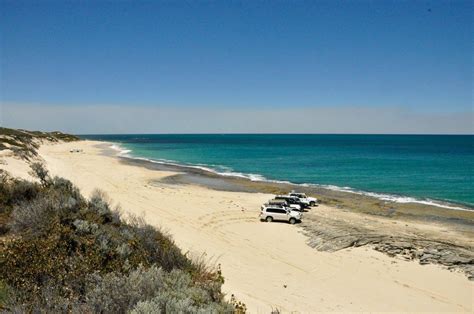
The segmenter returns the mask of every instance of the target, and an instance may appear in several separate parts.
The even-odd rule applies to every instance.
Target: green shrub
[[[32,236],[38,236],[49,231],[52,225],[56,223],[55,218],[55,213],[59,208],[59,203],[52,199],[43,197],[41,197],[17,206],[16,206],[12,214],[10,225],[12,230],[17,233],[22,233],[20,232],[28,233]]]
[[[159,264],[164,270],[169,271],[175,268],[184,269],[192,267],[191,263],[175,244],[170,235],[165,234],[161,231],[145,223],[142,218],[132,217],[129,219],[130,230],[134,235],[139,247],[143,248],[147,252],[146,257],[148,264]]]
[[[219,270],[205,266],[203,259],[192,261],[185,256],[175,244],[169,235],[144,223],[143,219],[131,217],[127,223],[121,219],[120,212],[111,209],[110,203],[104,193],[96,190],[88,201],[84,199],[77,188],[70,181],[57,177],[52,178],[41,172],[45,180],[40,184],[3,178],[0,185],[0,202],[11,207],[7,212],[11,236],[9,241],[0,241],[0,309],[3,304],[11,312],[83,312],[123,313],[133,310],[138,313],[151,309],[163,308],[167,312],[227,312],[230,306],[223,301],[221,287],[223,279]],[[8,298],[5,293],[3,287],[8,287]]]
[[[135,306],[141,300],[146,300],[155,296],[157,292],[163,289],[163,284],[165,272],[155,266],[146,269],[140,265],[138,268],[132,271],[127,275],[116,273],[110,273],[103,276],[95,274],[90,276],[85,297],[85,303],[96,312],[117,313],[124,313]]]
[[[18,180],[11,177],[4,171],[0,169],[0,213],[10,212],[12,210],[13,206],[34,199],[37,195],[40,189],[39,185],[35,183],[22,180]]]
[[[67,189],[62,185],[55,186],[53,182],[53,185],[44,190],[42,194],[27,202],[23,202],[15,206],[11,216],[11,227],[14,232],[21,233],[25,236],[32,236],[36,237],[49,232],[52,227],[59,224],[64,225],[68,225],[70,219],[74,218],[78,212],[84,205],[84,201],[74,188]]]
[[[2,281],[0,281],[0,304],[4,304],[7,300],[8,299],[9,291],[8,286]]]
[[[45,186],[46,185],[47,185],[50,179],[49,174],[43,163],[37,162],[35,162],[30,165],[31,169],[30,174],[40,180],[41,184]]]
[[[164,276],[163,285],[162,289],[158,290],[153,297],[145,301],[139,302],[131,312],[137,314],[146,313],[233,313],[233,307],[229,304],[221,302],[215,302],[207,290],[195,285],[190,275],[180,270],[174,270]]]
[[[26,202],[35,198],[39,192],[40,188],[38,184],[11,178],[5,171],[0,170],[0,235],[6,234],[10,229],[9,223],[12,210],[17,205]]]

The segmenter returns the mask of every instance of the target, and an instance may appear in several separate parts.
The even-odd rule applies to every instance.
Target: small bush
[[[211,260],[205,258],[205,254],[195,257],[191,257],[192,269],[191,271],[193,279],[196,285],[201,287],[206,290],[213,300],[219,300],[223,298],[223,295],[221,291],[221,287],[224,282],[224,278],[223,278],[220,264],[215,265]]]
[[[73,221],[73,225],[75,226],[78,233],[81,234],[95,234],[98,230],[99,228],[97,224],[88,222],[89,221],[78,219],[77,219]]]
[[[73,199],[79,204],[82,206],[85,205],[86,201],[85,200],[81,194],[79,189],[70,182],[70,181],[63,178],[57,177],[55,176],[50,182],[50,191],[59,194],[67,195],[68,197]]]
[[[34,177],[38,178],[43,186],[45,186],[48,184],[49,180],[49,174],[47,170],[43,164],[39,162],[35,162],[30,165],[31,169],[31,170],[30,174]]]
[[[150,265],[155,263],[161,266],[164,270],[169,271],[175,268],[183,269],[192,267],[191,263],[176,245],[169,235],[167,235],[153,227],[146,224],[142,218],[131,217],[129,223],[132,228],[130,229],[136,237],[140,247],[142,247],[148,252],[147,257],[147,261]]]
[[[36,197],[40,189],[38,184],[26,181],[20,180],[15,179],[11,177],[4,171],[0,170],[0,213],[10,212],[14,206],[26,201],[32,200]]]
[[[38,236],[49,231],[52,224],[56,223],[54,215],[59,208],[59,204],[51,199],[42,197],[41,198],[35,199],[30,202],[16,206],[13,212],[11,223],[10,221],[11,228],[14,232],[19,233],[23,232],[28,233],[32,236]]]
[[[0,281],[0,304],[4,304],[8,299],[9,295],[9,290],[7,285],[2,281]]]
[[[233,313],[233,307],[229,304],[222,302],[215,302],[206,290],[194,285],[190,275],[179,270],[175,270],[164,276],[164,285],[163,289],[159,290],[153,298],[145,301],[139,302],[131,312],[136,314],[155,313]]]
[[[10,231],[10,227],[9,223],[11,219],[11,213],[16,205],[26,202],[35,198],[39,192],[40,188],[38,184],[11,178],[6,172],[0,170],[0,236]]]
[[[12,215],[10,224],[14,232],[36,237],[49,232],[52,226],[65,222],[72,218],[80,209],[82,205],[82,196],[77,199],[78,195],[69,193],[64,190],[47,189],[39,196],[27,202],[21,203],[15,206]]]
[[[117,313],[123,313],[132,308],[141,300],[145,300],[154,296],[163,286],[164,272],[155,266],[148,269],[141,266],[132,271],[127,275],[116,273],[111,273],[104,276],[97,275],[91,275],[89,281],[85,298],[85,302],[96,312]]]

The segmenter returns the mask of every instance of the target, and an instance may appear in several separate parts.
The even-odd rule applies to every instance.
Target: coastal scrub
[[[42,165],[35,164],[33,173],[40,178],[40,182],[30,182],[12,178],[3,172],[0,178],[1,237],[0,246],[0,307],[6,311],[19,312],[39,311],[44,312],[81,312],[148,313],[152,309],[157,312],[233,312],[233,307],[224,301],[221,289],[223,278],[220,271],[204,266],[199,262],[194,262],[181,252],[169,235],[144,223],[142,219],[133,217],[126,221],[117,209],[112,209],[105,195],[97,190],[89,199],[84,198],[79,191],[70,181],[56,177],[51,178]]]

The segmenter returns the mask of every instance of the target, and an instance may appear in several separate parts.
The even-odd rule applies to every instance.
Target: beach
[[[124,216],[133,215],[143,217],[147,223],[160,228],[171,234],[180,248],[191,256],[201,257],[221,266],[225,281],[223,289],[229,299],[232,294],[246,304],[250,313],[267,313],[274,309],[287,312],[473,312],[474,283],[461,271],[434,264],[421,265],[416,261],[408,261],[396,255],[392,257],[373,249],[370,245],[350,246],[341,250],[318,250],[322,244],[313,241],[311,228],[319,222],[337,222],[340,236],[344,236],[348,226],[362,233],[377,231],[377,236],[411,237],[416,236],[461,247],[462,250],[472,248],[472,212],[433,209],[439,219],[420,219],[421,208],[412,215],[406,205],[400,205],[400,216],[373,215],[370,209],[348,210],[349,201],[360,197],[347,195],[348,201],[326,201],[305,214],[308,222],[297,226],[281,223],[261,223],[258,218],[261,205],[272,197],[271,188],[255,188],[252,183],[238,185],[246,188],[211,188],[207,185],[178,180],[185,171],[178,168],[160,169],[125,160],[114,155],[108,142],[81,141],[68,143],[45,144],[38,149],[39,155],[52,175],[61,176],[73,181],[87,197],[96,189],[104,191],[115,205],[119,205]],[[17,176],[28,178],[28,166],[17,158],[4,156],[0,167]],[[330,235],[326,234],[321,238],[329,240]],[[79,149],[72,154],[70,149]]]

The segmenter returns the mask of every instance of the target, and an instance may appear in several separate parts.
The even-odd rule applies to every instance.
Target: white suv
[[[290,208],[293,210],[301,211],[301,205],[297,204],[288,204],[288,202],[283,199],[274,199],[270,200],[262,206],[274,206]]]
[[[299,212],[280,206],[262,206],[260,214],[260,220],[269,222],[276,221],[287,221],[291,224],[295,224],[297,222],[301,221],[303,215]]]
[[[312,206],[316,205],[318,201],[316,198],[307,196],[305,193],[298,193],[294,191],[293,191],[288,194],[288,195],[293,197],[297,197],[302,201],[309,204],[311,206]]]

